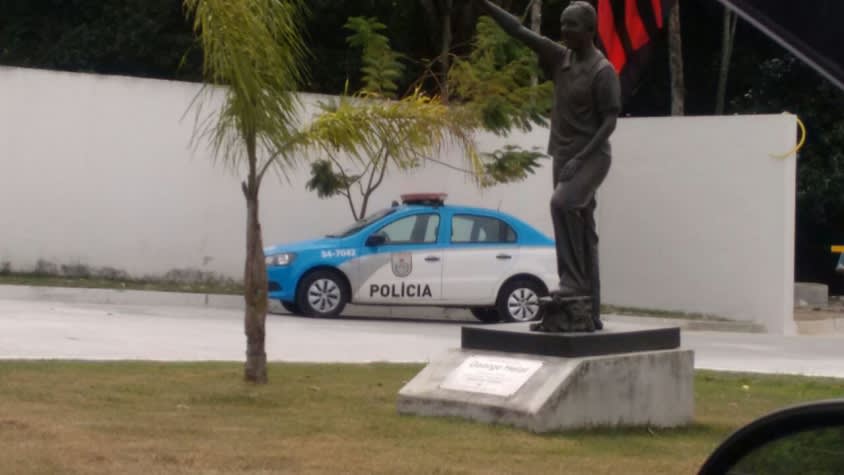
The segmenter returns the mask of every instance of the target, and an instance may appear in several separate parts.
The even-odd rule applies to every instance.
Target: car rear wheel
[[[548,293],[543,286],[535,281],[528,279],[518,279],[507,283],[502,288],[499,294],[497,307],[499,313],[505,321],[512,322],[522,322],[536,320],[541,318],[540,303],[540,297],[544,296]]]
[[[470,311],[475,318],[482,322],[487,323],[496,323],[501,321],[501,318],[498,312],[495,308],[471,308]]]
[[[296,305],[301,309],[301,313],[309,316],[328,317],[339,315],[349,300],[349,294],[344,280],[337,272],[328,270],[320,270],[307,275],[298,286]]]

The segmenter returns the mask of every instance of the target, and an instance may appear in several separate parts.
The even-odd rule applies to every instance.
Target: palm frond
[[[307,53],[302,37],[303,18],[307,13],[304,0],[184,0],[186,13],[193,19],[193,28],[200,38],[204,55],[204,75],[210,84],[226,87],[225,100],[213,125],[206,123],[202,132],[209,137],[215,152],[220,158],[237,163],[243,158],[244,142],[251,136],[271,154],[283,150],[295,134],[300,109],[296,91],[307,75],[303,66]]]

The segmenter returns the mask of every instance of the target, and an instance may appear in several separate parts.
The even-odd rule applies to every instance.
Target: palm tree
[[[724,7],[721,55],[721,59],[718,86],[716,96],[716,103],[715,114],[720,115],[724,113],[726,97],[726,91],[731,59],[737,26],[738,17],[730,8]]]
[[[685,88],[683,58],[682,47],[682,38],[680,16],[680,2],[678,0],[673,5],[670,12],[668,28],[669,56],[671,91],[671,115],[678,116],[684,115],[685,111]]]
[[[268,170],[291,164],[293,146],[299,138],[297,131],[298,104],[295,92],[305,76],[304,63],[306,49],[301,33],[305,11],[305,0],[183,0],[187,15],[193,18],[194,31],[199,36],[204,54],[204,75],[208,84],[203,88],[207,100],[197,102],[196,130],[210,140],[216,157],[228,165],[246,173],[242,188],[246,203],[246,253],[244,273],[244,292],[245,306],[244,325],[247,343],[244,377],[249,382],[266,383],[265,323],[267,310],[267,280],[259,214],[259,189]],[[215,88],[208,85],[224,86],[225,100],[221,108],[206,120],[200,117],[203,103],[208,104]]]

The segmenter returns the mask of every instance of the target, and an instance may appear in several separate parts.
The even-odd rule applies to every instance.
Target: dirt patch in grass
[[[538,436],[514,429],[450,419],[399,416],[394,406],[399,388],[422,368],[417,365],[338,365],[270,364],[270,385],[255,387],[241,382],[241,365],[216,363],[198,364],[31,362],[0,362],[0,473],[211,473],[575,473],[606,474],[695,473],[707,454],[734,429],[764,413],[791,403],[839,396],[844,390],[844,380],[761,376],[700,372],[696,378],[696,423],[691,427],[675,430],[642,429],[585,431]]]

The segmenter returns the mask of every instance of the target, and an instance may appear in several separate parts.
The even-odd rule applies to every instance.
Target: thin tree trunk
[[[542,4],[542,0],[533,0],[531,4],[531,30],[538,34],[541,34]],[[538,77],[534,73],[531,79],[531,83],[534,87],[538,84]]]
[[[268,383],[266,363],[265,340],[265,323],[268,304],[267,298],[268,286],[262,240],[262,233],[259,218],[259,182],[257,175],[256,139],[254,134],[248,134],[246,140],[249,165],[248,181],[242,185],[247,207],[246,256],[244,274],[244,293],[245,303],[244,326],[247,342],[246,358],[244,377],[246,381],[262,384]]]
[[[679,0],[677,0],[671,10],[669,20],[669,57],[671,81],[671,115],[684,115],[684,109],[685,92],[683,66],[682,41],[680,18],[680,11]]]
[[[715,111],[716,115],[722,115],[725,109],[726,93],[731,57],[734,43],[737,20],[737,16],[729,9],[725,7],[724,9],[721,58],[718,87],[716,97],[716,106]]]
[[[448,75],[450,67],[450,52],[452,40],[452,33],[451,29],[453,0],[444,0],[442,15],[442,40],[440,57],[441,73],[441,81],[440,86],[442,99],[444,103],[448,104],[449,100]]]

